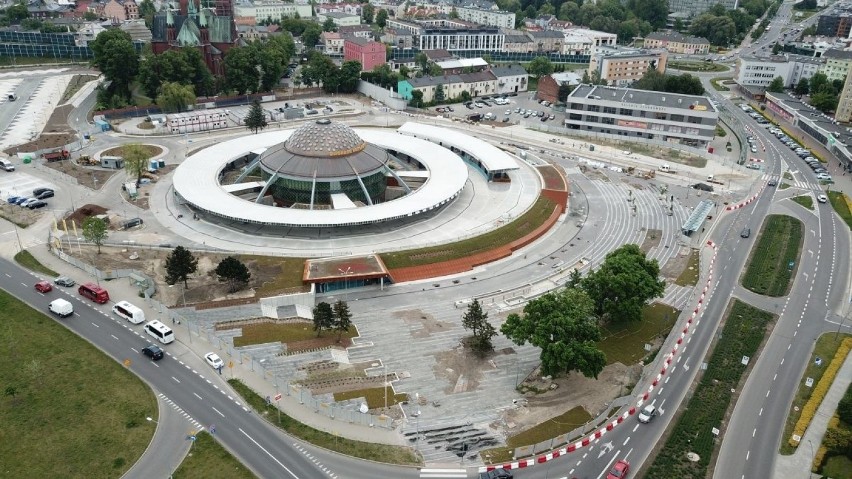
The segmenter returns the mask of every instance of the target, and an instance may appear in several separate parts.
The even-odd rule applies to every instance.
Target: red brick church
[[[232,10],[231,0],[175,0],[169,1],[165,10],[157,13],[154,18],[152,28],[152,51],[157,55],[172,49],[189,48],[197,48],[201,53],[207,66],[214,75],[223,75],[223,55],[234,45],[237,35]]]

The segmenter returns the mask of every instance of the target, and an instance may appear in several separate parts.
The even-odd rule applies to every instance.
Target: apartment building
[[[801,79],[809,79],[815,74],[819,72],[826,60],[823,58],[792,54],[785,55],[790,63],[790,70],[789,87],[795,86]]]
[[[643,41],[643,48],[665,49],[670,53],[692,55],[698,55],[709,53],[710,42],[704,38],[686,35],[676,32],[652,32],[645,37]]]
[[[734,78],[736,83],[742,87],[756,87],[765,88],[777,77],[781,77],[784,81],[785,86],[790,86],[791,70],[791,65],[787,58],[777,55],[773,55],[764,57],[748,56],[742,56],[737,59]]]
[[[591,57],[588,72],[590,77],[597,73],[600,79],[605,80],[614,86],[626,86],[641,78],[649,68],[653,68],[662,73],[666,72],[667,52],[662,50],[624,49],[605,47],[600,47],[595,49]]]
[[[824,52],[823,56],[825,62],[820,71],[826,75],[829,81],[840,80],[845,81],[848,73],[852,64],[852,50],[829,49]]]
[[[601,133],[687,144],[692,146],[705,147],[714,137],[719,113],[706,97],[602,86],[580,85],[567,97],[565,127],[586,132]]]
[[[335,55],[335,56],[343,54],[344,46],[344,39],[338,32],[323,32],[321,35],[319,44],[323,52],[328,55]]]
[[[343,55],[344,53],[344,61],[348,61],[355,60],[360,62],[362,66],[362,71],[371,71],[374,67],[387,63],[386,46],[382,43],[360,38],[352,37],[348,37],[344,39]]]
[[[336,26],[355,26],[361,24],[361,16],[343,12],[329,12],[317,15],[317,20],[319,23],[323,23],[330,19],[333,21]]]
[[[303,18],[311,17],[312,13],[310,4],[299,4],[277,0],[257,0],[253,2],[237,3],[233,5],[234,14],[238,20],[245,20],[241,23],[250,25],[265,20],[279,20],[285,18],[292,18],[298,15]]]
[[[411,100],[414,91],[420,91],[424,102],[434,101],[436,88],[441,85],[446,99],[458,98],[465,90],[473,97],[493,94],[497,92],[498,81],[496,76],[490,71],[432,77],[426,76],[398,81],[397,90],[400,96],[407,101]]]
[[[526,70],[520,64],[511,64],[507,66],[494,66],[490,68],[491,73],[497,78],[497,88],[495,93],[499,94],[527,92],[528,88],[529,76]]]
[[[835,121],[846,123],[852,121],[852,81],[849,79],[852,78],[852,74],[847,74],[847,77],[840,95],[837,108],[835,114]]]
[[[516,13],[498,10],[485,9],[474,7],[460,7],[456,6],[455,11],[460,19],[478,24],[506,28],[515,28]],[[444,9],[449,10],[442,13],[449,14],[454,7],[445,4]]]

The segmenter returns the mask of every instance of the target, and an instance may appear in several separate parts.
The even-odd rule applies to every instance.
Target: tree
[[[5,10],[5,15],[10,24],[15,24],[19,22],[24,19],[29,18],[30,15],[27,6],[26,2],[19,2],[21,3],[16,3]]]
[[[159,93],[156,98],[157,105],[161,107],[164,112],[180,112],[186,110],[189,105],[194,105],[196,98],[193,86],[189,85],[183,85],[173,82],[164,82],[159,89]]]
[[[257,64],[251,49],[248,46],[242,47],[237,46],[230,49],[226,52],[224,60],[225,70],[225,84],[226,88],[234,91],[239,95],[243,95],[247,92],[254,92],[258,91],[260,82],[260,72],[258,71]]]
[[[332,327],[334,323],[334,315],[332,307],[329,303],[321,302],[313,309],[313,318],[314,330],[317,331],[317,337],[319,337],[323,329],[328,329]]]
[[[304,31],[301,36],[302,42],[304,46],[308,48],[312,48],[318,43],[323,30],[321,26],[315,23],[311,22],[305,27]]]
[[[268,124],[266,119],[266,115],[258,100],[254,100],[247,115],[244,120],[246,127],[256,134],[259,130],[263,130]]]
[[[781,50],[782,48],[780,44],[778,43],[773,44],[772,53],[774,55],[778,54]]]
[[[331,17],[327,17],[322,26],[322,30],[326,32],[331,32],[335,31],[337,26],[334,21]]]
[[[156,8],[152,0],[142,0],[139,4],[139,14],[145,21],[146,27],[151,28],[153,22],[153,18],[156,12]]]
[[[445,100],[445,96],[443,84],[438,84],[436,87],[434,95],[434,101],[437,102],[442,102]]]
[[[95,39],[89,43],[93,53],[93,59],[92,64],[99,69],[110,83],[109,90],[111,94],[115,94],[126,100],[131,99],[130,86],[137,73],[139,62],[138,56],[129,34],[121,29],[115,28],[100,32]]]
[[[180,281],[184,282],[184,288],[188,287],[188,276],[197,272],[198,259],[187,249],[181,246],[177,246],[167,257],[165,266],[166,270],[166,274],[165,278],[168,285],[173,285]]]
[[[533,59],[530,63],[528,69],[528,73],[532,75],[537,78],[539,78],[544,75],[550,75],[553,71],[553,63],[546,57],[540,56]]]
[[[352,316],[347,303],[339,299],[333,306],[333,329],[338,332],[337,342],[339,343],[343,332],[348,332],[352,324],[351,318]]]
[[[668,15],[668,2],[664,0],[636,0],[632,10],[638,17],[649,22],[654,29],[665,28]]]
[[[421,52],[416,54],[414,58],[415,65],[422,71],[427,71],[429,67],[429,60],[427,55]]]
[[[247,285],[250,279],[251,275],[246,265],[236,258],[232,256],[228,256],[219,262],[215,270],[217,276],[219,281],[229,283],[228,291],[231,293],[238,291]]]
[[[380,9],[376,15],[375,23],[382,29],[384,29],[386,25],[388,17],[388,13],[385,9]]]
[[[415,108],[419,108],[423,106],[423,95],[422,91],[418,90],[414,90],[412,93],[412,98],[409,102],[409,106],[411,106]]]
[[[363,23],[368,24],[372,24],[374,21],[375,7],[368,3],[361,5],[362,11],[362,15]]]
[[[838,404],[837,410],[837,414],[842,421],[848,425],[852,424],[852,385],[848,387],[844,395],[841,399]]]
[[[594,304],[587,294],[579,288],[565,288],[556,292],[551,292],[528,302],[523,311],[523,316],[514,313],[510,314],[500,331],[516,344],[523,345],[527,342],[541,349],[541,371],[543,375],[557,375],[573,371],[577,371],[588,377],[596,378],[606,364],[605,354],[597,348],[596,344],[601,338],[601,333],[594,315]]]
[[[98,18],[97,14],[93,12],[88,11],[83,14],[83,19],[87,21],[93,21],[98,19]]]
[[[569,0],[561,4],[558,11],[557,15],[557,19],[571,21],[576,23],[579,16],[580,8],[578,4],[573,1]]]
[[[135,177],[137,187],[139,186],[142,174],[147,168],[147,164],[150,156],[144,148],[139,144],[127,144],[122,147],[122,156],[124,160],[125,169],[131,176]]]
[[[776,76],[767,87],[767,91],[775,93],[784,93],[784,81],[782,77]]]
[[[656,260],[647,260],[645,255],[636,244],[626,244],[608,254],[598,270],[590,271],[582,281],[583,289],[593,301],[595,314],[603,321],[625,322],[640,321],[642,317],[642,308],[650,299],[662,296],[665,288],[665,282],[659,279],[659,266]]]
[[[471,100],[471,96],[469,91],[465,90],[463,91],[462,91],[459,97],[459,98],[462,102],[466,102]]]
[[[826,74],[820,72],[814,74],[809,81],[809,89],[812,94],[820,92],[830,92],[830,84]]]
[[[91,216],[85,219],[82,224],[82,236],[88,241],[96,245],[98,249],[98,254],[101,254],[101,246],[107,238],[109,234],[107,228],[107,223],[102,219]]]
[[[809,83],[808,79],[803,77],[799,81],[795,87],[794,92],[799,95],[807,95],[809,91]]]
[[[832,93],[824,91],[818,91],[820,92],[810,94],[810,104],[814,107],[825,113],[835,111],[839,100],[837,96]]]
[[[474,299],[463,316],[462,320],[462,324],[464,328],[472,331],[472,336],[464,343],[469,346],[477,353],[481,355],[493,350],[492,338],[497,334],[496,330],[488,321],[488,314],[483,311],[480,304],[477,299]]]

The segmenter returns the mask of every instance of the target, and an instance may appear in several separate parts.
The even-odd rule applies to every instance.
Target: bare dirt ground
[[[63,161],[45,162],[45,166],[64,173],[75,178],[80,185],[90,189],[99,189],[114,175],[119,171],[79,166],[72,160],[61,160]]]
[[[94,265],[102,271],[125,268],[137,269],[154,279],[157,289],[155,297],[168,306],[181,305],[183,300],[182,289],[180,284],[170,287],[165,281],[165,260],[170,251],[152,250],[130,248],[102,247],[99,255],[95,246],[73,245],[68,253]],[[218,282],[214,272],[218,263],[228,255],[196,254],[198,261],[198,271],[189,279],[185,294],[187,304],[201,303],[218,300],[254,297],[256,286],[275,279],[275,275],[270,275],[270,269],[257,268],[252,261],[245,262],[251,274],[251,281],[246,289],[233,293],[228,293],[226,284]]]
[[[75,133],[67,124],[67,119],[69,114],[73,109],[73,105],[65,105],[54,110],[45,127],[40,136],[32,141],[9,148],[3,151],[9,155],[15,155],[18,151],[27,152],[50,148],[58,148],[73,142],[78,139]]]
[[[690,248],[686,247],[680,247],[676,255],[670,258],[662,268],[661,267],[660,274],[668,281],[675,281],[688,265],[690,253]]]
[[[44,209],[34,210],[16,205],[11,205],[3,202],[0,206],[0,217],[12,222],[21,227],[26,227],[35,223],[45,213]]]
[[[659,246],[661,241],[662,231],[658,229],[648,229],[646,232],[646,236],[640,248],[641,251],[647,254],[652,248]]]

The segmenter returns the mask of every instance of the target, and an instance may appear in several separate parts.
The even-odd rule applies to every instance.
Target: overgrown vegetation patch
[[[60,275],[58,273],[40,263],[28,250],[22,250],[14,256],[15,261],[22,266],[34,272],[42,274],[51,277],[56,277]]]
[[[664,339],[673,326],[680,313],[676,308],[660,303],[654,303],[643,307],[642,321],[626,322],[612,322],[602,327],[603,340],[598,343],[598,348],[606,354],[607,364],[620,363],[626,365],[636,364],[650,352],[645,349],[645,344],[653,344],[656,339]]]
[[[656,478],[683,477],[705,477],[714,449],[718,443],[712,432],[712,428],[722,429],[724,417],[732,401],[731,389],[737,390],[747,366],[740,362],[745,355],[755,362],[758,349],[765,337],[773,315],[734,299],[727,315],[721,337],[709,358],[707,369],[702,376],[694,394],[685,408],[688,412],[682,415],[677,421],[670,436],[651,464],[646,476]],[[699,457],[698,462],[691,462],[685,457],[688,452],[695,452]]]
[[[260,322],[241,326],[243,335],[234,337],[234,345],[237,347],[274,342],[280,342],[288,345],[288,351],[292,349],[310,349],[337,344],[337,332],[326,331],[318,338],[312,322],[302,321],[294,321],[290,322]],[[357,336],[357,329],[353,327],[347,332],[342,332],[340,345],[348,346],[351,338]],[[309,342],[313,345],[311,348],[303,347],[305,342]]]
[[[530,233],[543,224],[553,212],[556,204],[548,198],[540,197],[528,211],[511,223],[479,236],[448,244],[393,253],[386,253],[381,255],[382,260],[389,269],[420,266],[440,261],[448,261],[471,256],[505,246],[517,240]]]
[[[758,294],[776,297],[785,295],[789,289],[803,240],[802,233],[803,226],[799,220],[785,215],[770,215],[766,218],[758,243],[751,253],[750,260],[742,281],[744,287]]]
[[[211,435],[203,431],[196,434],[196,439],[193,443],[188,455],[171,477],[175,479],[209,478],[252,479],[256,477],[253,473],[223,447],[213,439]]]
[[[827,194],[833,207],[838,214],[844,221],[851,230],[852,228],[852,205],[852,200],[842,192],[830,191]]]

